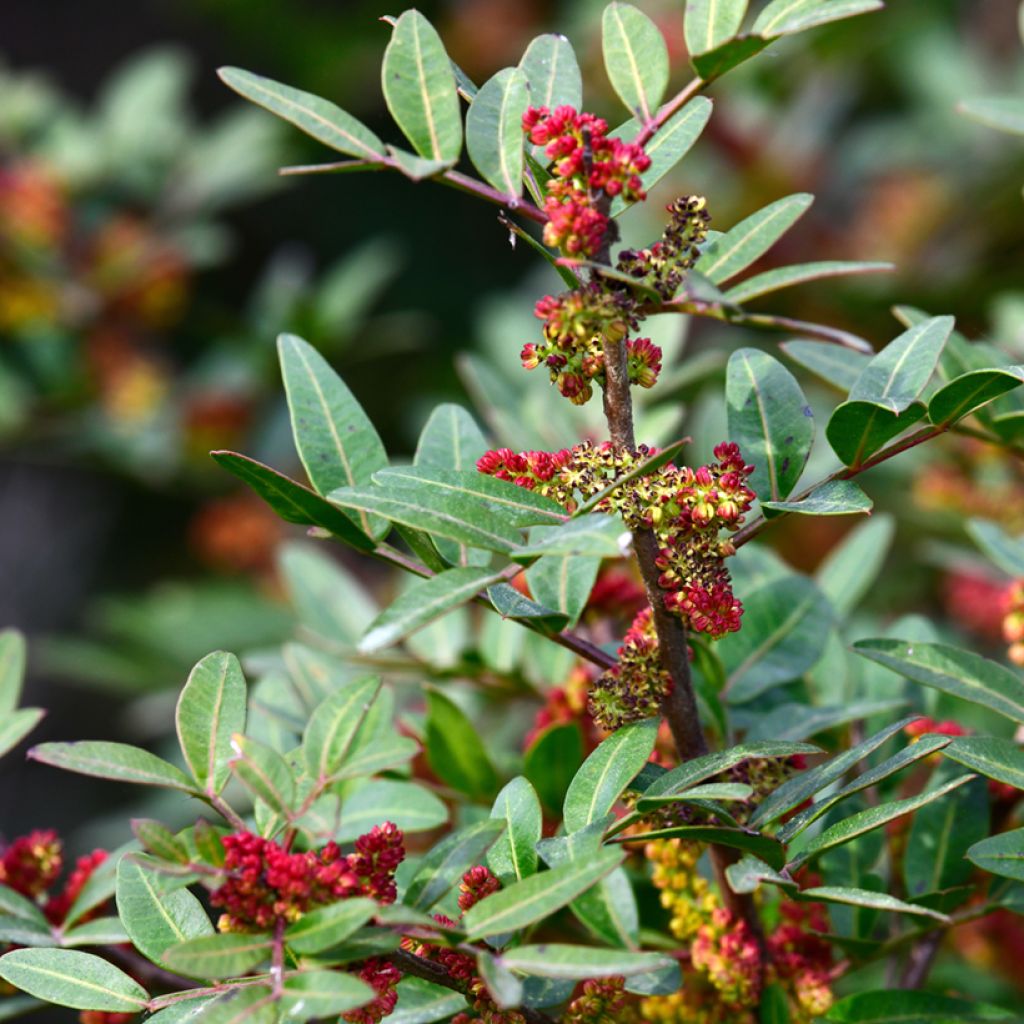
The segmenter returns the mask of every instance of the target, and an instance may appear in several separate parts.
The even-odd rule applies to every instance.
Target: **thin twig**
[[[904,989],[917,989],[923,985],[934,963],[942,943],[945,934],[945,930],[936,930],[911,948],[908,960],[900,982],[900,987]]]

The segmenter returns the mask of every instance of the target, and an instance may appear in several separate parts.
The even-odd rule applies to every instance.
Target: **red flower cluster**
[[[272,841],[247,832],[236,833],[222,838],[228,879],[211,894],[211,905],[226,909],[218,925],[221,931],[259,931],[267,929],[279,920],[295,921],[311,908],[354,896],[369,896],[385,904],[395,900],[394,872],[405,856],[402,833],[395,825],[388,823],[375,827],[356,841],[354,854],[343,855],[334,841],[319,850],[291,853]]]
[[[396,986],[403,976],[398,968],[383,958],[370,958],[364,962],[357,976],[377,992],[377,998],[370,1003],[351,1011],[342,1014],[342,1019],[353,1024],[376,1024],[394,1011],[398,997]]]
[[[815,1019],[825,1014],[832,1005],[832,955],[830,946],[820,933],[828,931],[828,923],[821,904],[785,902],[781,904],[780,911],[785,921],[767,938],[767,949],[774,973],[790,991],[802,1015],[809,1019]]]
[[[640,175],[650,167],[650,159],[641,145],[607,137],[608,125],[604,120],[588,113],[578,112],[571,106],[561,106],[552,111],[545,107],[529,107],[523,117],[523,128],[534,145],[545,147],[546,154],[553,162],[554,179],[548,183],[544,208],[549,220],[543,233],[545,243],[573,256],[592,256],[601,249],[609,224],[608,201],[617,195],[632,203],[645,198]]]
[[[465,873],[460,881],[458,903],[461,910],[465,912],[481,900],[499,890],[501,886],[498,878],[484,865],[477,865]]]
[[[487,451],[477,462],[476,468],[481,473],[511,482],[528,490],[534,490],[564,505],[572,501],[572,492],[564,487],[561,480],[563,472],[572,462],[575,449],[563,449],[552,453],[540,451],[526,451],[517,453],[507,448]]]
[[[717,908],[712,913],[709,921],[700,926],[690,948],[692,965],[705,973],[727,1007],[734,1010],[740,1010],[757,1004],[763,983],[763,971],[762,954],[756,937],[746,921],[736,918],[726,908]]]

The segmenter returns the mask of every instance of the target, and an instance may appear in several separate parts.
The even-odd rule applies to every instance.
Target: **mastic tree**
[[[132,844],[81,859],[62,886],[60,838],[43,830],[10,841],[0,860],[0,978],[18,992],[0,1004],[5,1016],[49,1002],[82,1010],[86,1024],[148,1016],[161,1021],[389,1020],[395,1024],[666,1022],[1011,1020],[1013,1011],[929,986],[929,972],[946,937],[994,912],[1020,912],[1024,830],[1017,825],[1024,756],[1011,731],[1024,722],[1024,684],[1017,669],[955,645],[913,616],[872,637],[858,617],[892,539],[892,520],[875,516],[847,534],[809,578],[759,543],[781,519],[868,515],[872,470],[951,433],[1019,454],[1024,369],[954,331],[954,318],[901,308],[902,332],[878,350],[850,331],[747,309],[782,288],[885,265],[836,261],[750,270],[812,203],[809,195],[784,196],[725,231],[713,230],[714,196],[681,195],[667,205],[662,236],[643,247],[621,248],[618,220],[687,154],[712,112],[705,91],[723,74],[790,35],[881,6],[876,0],[773,0],[749,16],[744,0],[689,0],[684,27],[694,78],[668,96],[674,74],[660,29],[636,6],[610,3],[601,23],[605,71],[630,118],[617,128],[583,108],[581,75],[569,41],[549,34],[479,88],[450,60],[435,29],[414,9],[395,19],[380,73],[387,106],[412,150],[388,143],[329,101],[235,68],[221,72],[228,85],[346,157],[297,172],[395,171],[422,189],[437,181],[498,207],[503,228],[549,264],[561,290],[536,302],[537,334],[521,348],[550,403],[602,404],[603,432],[549,451],[494,447],[466,409],[442,404],[428,419],[411,465],[391,463],[374,427],[328,361],[301,338],[285,333],[278,343],[294,438],[308,484],[234,451],[212,457],[308,534],[409,574],[411,583],[378,612],[320,551],[295,551],[288,570],[307,631],[302,640],[248,659],[213,652],[194,668],[177,701],[174,761],[129,745],[97,741],[39,744],[29,756],[48,766],[164,790],[202,815],[184,830],[136,818]],[[652,338],[655,317],[711,318],[766,341],[731,353],[718,403],[726,430],[704,459],[690,459],[686,439],[663,438],[672,400],[655,405],[666,352]],[[0,646],[4,746],[20,741],[40,714],[17,706],[25,650],[11,632]],[[971,524],[979,548],[1011,578],[1024,577],[1024,543],[991,521]],[[820,435],[801,382],[770,350],[781,333],[789,360],[841,393]],[[1010,661],[1020,663],[1024,616],[1018,582],[1005,609]],[[520,706],[541,700],[542,711],[525,731]]]

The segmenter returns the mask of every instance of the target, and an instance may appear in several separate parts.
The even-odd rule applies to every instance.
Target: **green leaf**
[[[943,757],[956,762],[999,782],[1024,790],[1024,750],[1013,740],[991,737],[956,737],[943,751]]]
[[[116,879],[116,872],[122,855],[129,852],[136,852],[138,848],[137,842],[132,841],[111,852],[109,856],[97,867],[92,872],[74,900],[63,921],[63,927],[68,928],[89,912],[100,906],[115,895]]]
[[[358,735],[351,751],[335,774],[335,778],[343,779],[369,775],[400,767],[420,753],[420,746],[416,741],[408,737],[399,735],[377,736],[364,743],[360,742],[360,735]]]
[[[886,272],[894,270],[894,265],[886,262],[854,261],[821,261],[781,267],[752,276],[725,292],[726,299],[735,304],[742,304],[779,290],[815,280],[839,276]]]
[[[839,346],[826,344],[819,341],[792,340],[782,342],[780,347],[786,355],[840,391],[849,392],[870,360],[870,355]]]
[[[315,525],[327,530],[357,550],[372,551],[375,545],[346,515],[312,490],[255,460],[231,451],[215,451],[210,453],[214,460],[247,484],[285,521],[302,525]]]
[[[942,995],[919,991],[888,988],[883,990],[850,995],[836,1002],[825,1015],[825,1020],[845,1024],[952,1024],[956,1022],[974,1022],[1017,1019],[1014,1013],[986,1004],[972,1003]]]
[[[54,947],[61,944],[48,923],[41,923],[17,917],[0,914],[0,944],[11,944],[33,948]]]
[[[447,837],[437,845],[421,860],[417,871],[402,897],[404,903],[421,910],[428,911],[451,890],[471,867],[482,863],[487,852],[506,830],[506,821],[491,817],[460,829]]]
[[[351,392],[322,356],[309,344],[295,335],[282,334],[277,341],[296,447],[311,482],[318,493],[327,496],[338,487],[368,483],[375,471],[387,465],[386,453],[377,433]],[[364,532],[375,536],[381,531],[381,523],[363,514],[357,518]]]
[[[762,509],[767,520],[784,513],[823,516],[862,514],[869,514],[873,506],[873,502],[855,482],[847,480],[827,481],[815,489],[810,495],[800,500],[774,502],[770,501],[762,502]]]
[[[931,909],[904,901],[885,893],[850,887],[819,886],[800,891],[801,900],[856,906],[933,918],[942,921],[949,921],[947,916]]]
[[[65,743],[43,743],[28,751],[28,758],[59,768],[81,774],[131,783],[164,787],[192,794],[197,792],[189,779],[174,765],[142,749],[126,744],[103,741],[81,741]]]
[[[324,700],[314,711],[304,732],[302,746],[303,757],[310,777],[315,780],[326,780],[334,777],[357,744],[357,735],[380,691],[381,685],[379,678],[371,677],[347,685]]]
[[[491,811],[491,819],[505,820],[506,827],[487,852],[487,864],[504,886],[533,874],[537,871],[538,857],[535,846],[542,836],[542,811],[536,791],[524,776],[516,776],[499,792]]]
[[[550,811],[557,814],[563,803],[566,792],[583,759],[582,735],[576,722],[550,726],[541,732],[526,750],[524,765],[524,775],[537,792],[543,805]]]
[[[738,828],[694,825],[674,827],[641,833],[630,837],[630,841],[646,842],[664,839],[678,838],[688,842],[704,842],[741,850],[763,861],[776,870],[781,870],[786,861],[786,854],[782,845],[777,839]]]
[[[37,924],[42,927],[49,929],[49,923],[36,904],[15,890],[4,884],[0,883],[0,914]]]
[[[732,354],[727,367],[726,386],[729,437],[739,445],[745,457],[755,468],[749,483],[759,498],[779,501],[788,497],[802,473],[813,444],[815,434],[813,414],[796,379],[778,360],[756,349],[742,348]]]
[[[687,49],[692,56],[698,56],[714,50],[737,34],[741,26],[747,7],[747,0],[687,0],[685,14],[684,30]]]
[[[831,610],[816,586],[805,577],[793,575],[772,580],[744,596],[744,619],[742,631],[724,638],[717,647],[727,675],[726,694],[731,703],[743,703],[776,686],[799,677],[816,663],[824,649],[832,619]]]
[[[131,977],[99,956],[72,950],[48,949],[19,949],[8,953],[0,959],[0,977],[19,989],[53,1004],[85,1010],[137,1013],[145,1009],[149,998],[147,992]]]
[[[14,629],[4,629],[0,634],[0,715],[6,715],[14,711],[20,701],[25,670],[26,652],[26,643],[23,634]]]
[[[272,950],[272,940],[268,934],[227,933],[198,937],[171,947],[164,952],[163,962],[171,969],[192,977],[203,979],[219,979],[237,976],[247,972],[259,964],[270,959]]]
[[[129,942],[130,938],[121,921],[116,915],[112,915],[93,919],[64,932],[61,945],[66,948],[72,948],[84,946],[117,945]]]
[[[471,415],[460,406],[449,403],[442,403],[433,410],[419,437],[414,458],[414,466],[467,471],[475,469],[476,461],[486,452],[488,445],[485,436]]]
[[[563,809],[565,831],[574,832],[604,817],[611,809],[626,788],[649,759],[655,743],[658,719],[652,718],[619,729],[601,743],[590,755],[577,772],[566,794]]]
[[[645,147],[645,151],[651,162],[649,168],[643,175],[644,187],[649,190],[678,164],[697,141],[711,116],[712,102],[705,96],[696,96],[660,127]],[[642,122],[633,117],[614,131],[613,136],[629,140],[636,137],[643,128]],[[610,208],[612,216],[617,216],[630,206],[620,196],[614,198]]]
[[[433,536],[446,537],[459,542],[508,555],[519,546],[520,537],[517,529],[508,522],[507,516],[489,508],[475,499],[440,494],[434,489],[413,490],[404,488],[388,491],[381,488],[340,488],[329,495],[331,501],[341,506],[376,513],[392,521],[425,531]]]
[[[400,496],[405,492],[424,498],[434,507],[450,506],[455,502],[467,502],[470,508],[476,504],[519,528],[536,524],[559,525],[567,520],[565,509],[553,500],[510,482],[480,473],[473,469],[449,469],[430,466],[388,468],[374,474],[374,481],[391,495]]]
[[[368,898],[352,897],[311,910],[289,926],[285,934],[285,941],[292,950],[302,955],[318,953],[340,944],[375,915],[377,908],[376,902]]]
[[[235,655],[221,651],[206,656],[192,670],[177,702],[175,719],[178,738],[185,761],[200,789],[210,797],[220,794],[230,775],[229,763],[232,735],[245,730],[247,691],[241,667]]]
[[[1024,723],[1024,684],[1018,675],[995,662],[970,652],[946,645],[930,643],[909,643],[905,641],[878,638],[862,640],[852,644],[853,651],[914,681],[990,709],[1018,723]]]
[[[307,971],[289,975],[285,981],[281,1007],[285,1019],[292,1021],[304,1021],[316,1018],[333,1017],[370,1002],[376,997],[376,992],[358,977],[338,971],[324,970],[320,971]]]
[[[563,613],[539,604],[524,596],[515,588],[508,584],[501,583],[488,589],[487,595],[493,606],[502,618],[531,623],[551,631],[561,630],[567,625],[568,619]]]
[[[491,799],[498,788],[498,777],[479,733],[461,709],[436,688],[428,687],[427,692],[428,711],[425,732],[425,744],[428,761],[435,774],[444,782],[473,799]]]
[[[336,150],[362,159],[380,163],[384,158],[384,146],[380,139],[362,123],[332,103],[314,95],[238,68],[225,67],[218,70],[219,77],[231,88],[247,99],[289,122],[319,141]]]
[[[748,854],[727,868],[726,875],[729,885],[735,893],[752,893],[765,881],[790,891],[795,891],[798,887],[794,881],[780,874],[763,861]]]
[[[840,617],[848,615],[871,589],[884,565],[895,533],[895,522],[891,516],[883,514],[875,516],[854,528],[824,559],[815,573],[815,580]]]
[[[545,34],[532,39],[520,61],[520,67],[526,76],[531,105],[535,107],[547,107],[550,111],[565,104],[580,110],[582,102],[582,78],[574,51],[568,39],[564,36],[556,34]]]
[[[917,719],[915,715],[891,724],[868,738],[808,771],[804,771],[788,780],[767,796],[754,812],[750,820],[751,825],[760,825],[778,819],[842,777],[857,764],[898,734],[909,724]]]
[[[336,835],[337,842],[348,842],[369,831],[372,827],[390,821],[405,832],[425,831],[435,828],[448,820],[448,812],[443,802],[423,787],[414,783],[394,780],[374,780],[364,785],[343,801],[341,818],[342,824]]]
[[[585,860],[572,862],[523,879],[487,897],[468,910],[464,916],[463,923],[472,941],[517,930],[549,916],[556,910],[566,905],[587,890],[621,863],[623,856],[619,850],[603,849]]]
[[[484,179],[501,193],[513,199],[521,196],[523,187],[524,153],[524,136],[522,128],[522,117],[530,103],[526,75],[520,68],[505,68],[498,72],[480,89],[468,111],[466,122],[466,143],[471,160]]]
[[[235,734],[232,739],[232,745],[237,755],[229,761],[231,769],[246,788],[256,797],[262,800],[274,811],[286,817],[290,814],[295,798],[295,788],[292,770],[282,756],[270,748],[240,734]]]
[[[973,776],[963,776],[933,790],[908,798],[868,808],[834,824],[810,841],[790,863],[791,871],[824,852],[847,843],[906,814],[913,812],[940,798],[973,778]]]
[[[775,758],[787,758],[797,754],[810,754],[820,752],[820,748],[806,743],[782,742],[767,740],[754,743],[744,743],[724,751],[712,753],[691,759],[662,775],[649,785],[642,795],[646,798],[679,793],[697,784],[722,773],[750,759]]]
[[[602,561],[594,557],[550,556],[538,559],[526,572],[526,579],[532,593],[542,605],[557,611],[565,616],[567,626],[574,627],[587,604]]]
[[[11,750],[30,733],[46,714],[44,710],[36,708],[24,708],[5,713],[0,723],[0,756]]]
[[[1019,828],[992,836],[974,844],[966,851],[966,857],[977,866],[991,873],[1024,882],[1024,828]]]
[[[1011,536],[997,523],[976,518],[968,521],[967,532],[983,552],[1001,569],[1011,576],[1024,577],[1024,538]]]
[[[1024,383],[1024,366],[1004,369],[991,369],[977,370],[961,375],[939,389],[928,401],[928,414],[931,421],[939,426],[953,423]]]
[[[673,959],[665,954],[608,949],[552,943],[525,945],[502,953],[498,959],[500,964],[510,970],[519,971],[534,977],[577,979],[635,975],[662,970],[674,964]]]
[[[907,703],[904,699],[897,698],[892,700],[861,700],[839,705],[825,705],[813,706],[794,702],[778,705],[769,712],[758,716],[746,735],[749,740],[768,737],[778,740],[804,740],[824,731],[836,728],[861,719],[899,709]]]
[[[795,222],[810,207],[814,197],[805,193],[797,193],[776,201],[743,220],[706,247],[694,268],[717,285],[723,283],[753,263],[769,249]]]
[[[425,158],[392,145],[387,145],[388,154],[397,170],[412,181],[417,182],[432,178],[451,167],[451,161],[430,159]]]
[[[416,10],[408,10],[395,21],[392,37],[385,52],[382,68],[382,87],[389,111],[419,155],[430,160],[456,163],[461,152],[462,130],[456,79],[442,41],[429,21]]]
[[[769,45],[771,40],[758,35],[740,35],[723,43],[709,52],[691,57],[691,63],[698,76],[706,83],[713,81],[760,52]]]
[[[669,63],[667,47],[659,28],[642,11],[630,4],[615,0],[604,9],[602,20],[602,45],[605,67],[613,89],[626,106],[645,123],[652,119],[664,95],[669,76]]]
[[[558,526],[541,526],[532,528],[530,542],[516,547],[510,554],[514,560],[524,562],[541,555],[612,557],[621,557],[620,540],[625,530],[617,517],[596,513],[572,519]]]
[[[132,942],[139,951],[152,961],[160,964],[167,949],[189,940],[214,934],[214,929],[200,901],[185,888],[165,892],[166,878],[146,868],[131,856],[121,857],[117,870],[116,895],[118,913]]]
[[[845,465],[856,468],[888,442],[922,419],[927,411],[923,403],[913,402],[899,414],[877,403],[862,401],[848,401],[839,405],[834,411],[826,428],[826,436],[835,453]]]
[[[407,976],[397,985],[398,1001],[396,1008],[388,1017],[388,1024],[428,1024],[445,1019],[467,1008],[467,1004],[464,996],[459,993],[412,976]]]
[[[882,0],[772,0],[761,12],[754,24],[753,31],[773,37],[800,32],[830,22],[882,9],[884,5]]]
[[[1024,410],[994,416],[991,421],[991,429],[997,436],[1007,443],[1016,444],[1024,440]]]
[[[994,129],[1024,136],[1024,99],[1016,97],[980,97],[959,102],[957,110],[965,115]]]

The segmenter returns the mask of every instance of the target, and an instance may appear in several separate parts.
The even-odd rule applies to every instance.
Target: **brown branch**
[[[654,135],[672,116],[701,91],[709,83],[698,77],[693,79],[659,109],[655,117],[645,124],[633,141],[640,146],[646,145]]]
[[[900,988],[907,989],[918,989],[924,984],[937,956],[945,934],[945,930],[937,930],[922,939],[911,948],[908,960],[900,982]]]

